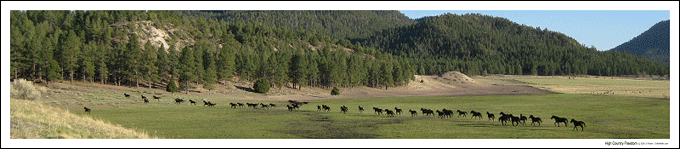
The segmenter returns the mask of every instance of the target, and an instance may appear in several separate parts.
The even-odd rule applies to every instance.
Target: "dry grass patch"
[[[100,120],[95,120],[88,116],[80,116],[58,108],[42,104],[38,101],[46,89],[34,86],[32,82],[19,79],[12,83],[10,103],[10,138],[15,139],[47,139],[51,138],[68,139],[83,139],[87,138],[110,139],[119,139],[132,138],[145,139],[154,138],[143,132],[132,130]]]

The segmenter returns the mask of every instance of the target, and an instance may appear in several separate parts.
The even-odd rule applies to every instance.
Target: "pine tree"
[[[294,89],[296,84],[297,85],[299,90],[303,87],[307,85],[307,75],[308,63],[305,55],[298,53],[291,58],[290,71],[290,77],[293,84]]]
[[[173,93],[178,92],[178,88],[176,84],[175,85],[175,81],[172,80],[171,79],[166,87],[166,91]]]
[[[51,60],[50,63],[48,70],[46,76],[47,74],[47,81],[45,82],[48,82],[47,84],[49,85],[49,82],[52,82],[59,80],[60,80],[61,76],[61,68],[56,60]]]
[[[224,44],[220,51],[218,58],[217,56],[216,70],[218,80],[230,80],[233,78],[233,74],[235,69],[235,56],[231,47],[229,47],[225,45]]]
[[[154,82],[158,82],[159,81],[158,68],[156,65],[157,58],[158,60],[157,53],[158,49],[157,49],[150,44],[150,40],[145,43],[144,48],[143,54],[141,58],[141,65],[140,63],[141,68],[140,72],[143,72],[142,77],[148,84],[148,85],[149,90],[152,86]]]
[[[84,81],[92,81],[95,74],[95,66],[93,61],[94,56],[92,55],[95,51],[97,47],[94,43],[95,42],[91,42],[87,44],[82,48],[82,53],[80,59],[81,70],[82,74],[81,74],[83,82]]]
[[[393,68],[392,63],[388,62],[382,62],[382,64],[380,67],[380,74],[379,79],[380,77],[380,83],[384,86],[387,91],[388,87],[393,85]]]
[[[80,40],[74,31],[69,31],[67,35],[67,38],[63,42],[61,50],[61,60],[62,64],[61,67],[65,70],[66,70],[69,76],[69,80],[72,82],[76,70],[79,65],[78,64],[78,58],[80,54],[81,42]]]
[[[136,34],[132,33],[131,35],[130,33],[130,41],[127,46],[127,48],[129,51],[125,54],[126,66],[128,73],[126,80],[130,81],[130,82],[134,81],[136,87],[139,87],[139,83],[143,76],[143,64],[144,64],[142,59],[143,55],[143,51],[142,51],[140,42],[138,37]]]
[[[206,50],[208,51],[204,52],[204,61],[203,61],[206,68],[205,67],[205,72],[203,77],[204,83],[203,81],[204,88],[210,90],[214,89],[214,84],[215,84],[217,80],[216,68],[214,60],[214,56],[213,52],[210,51],[212,50]]]
[[[182,48],[181,55],[179,61],[183,63],[178,64],[180,65],[180,66],[178,71],[180,87],[179,89],[186,90],[188,94],[189,84],[197,79],[197,77],[194,73],[196,68],[195,67],[196,63],[195,58],[192,51],[187,47],[186,46],[183,50]]]

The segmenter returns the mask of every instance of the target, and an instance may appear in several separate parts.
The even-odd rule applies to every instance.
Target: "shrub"
[[[26,79],[18,79],[13,81],[11,84],[10,91],[11,98],[17,99],[32,100],[36,100],[41,97],[42,94],[46,92],[46,88],[38,86],[39,87],[33,86],[33,82],[25,80]]]
[[[257,80],[254,84],[253,88],[256,92],[260,93],[264,93],[263,94],[268,92],[270,88],[270,84],[271,85],[266,79],[259,79],[261,80]]]
[[[173,93],[178,92],[179,88],[177,86],[174,81],[170,81],[170,82],[166,87],[166,91],[171,92]]]
[[[339,89],[336,87],[334,87],[331,91],[331,95],[339,95],[340,93]]]

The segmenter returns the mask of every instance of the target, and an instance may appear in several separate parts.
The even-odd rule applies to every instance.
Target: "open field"
[[[658,139],[669,138],[669,100],[636,97],[592,95],[552,94],[546,95],[448,97],[424,97],[316,100],[298,110],[290,112],[286,110],[284,102],[274,102],[278,107],[270,109],[230,108],[226,101],[214,107],[199,105],[164,103],[152,103],[131,108],[115,108],[92,111],[92,117],[107,120],[129,128],[140,129],[165,138],[345,138],[396,138],[415,139],[419,138],[438,139],[464,138],[471,139],[502,139],[506,138],[557,139],[565,138],[580,139],[593,138],[608,139],[635,138]],[[483,113],[487,111],[498,115],[500,111],[517,115],[533,115],[543,119],[541,126],[530,126],[531,120],[525,125],[515,126],[503,126],[497,121],[489,121],[484,113],[483,120],[457,117],[454,111],[454,117],[441,119],[434,116],[421,116],[419,108],[461,110],[466,111],[475,110]],[[571,123],[566,127],[556,127],[550,117],[554,115],[586,122],[585,131],[572,131],[573,127]],[[391,117],[375,114],[370,107],[392,109],[396,106],[403,109],[405,113]],[[330,112],[317,111],[316,105],[326,104],[332,108]],[[340,113],[339,108],[342,104],[350,108],[349,113],[345,114]],[[412,117],[407,113],[409,109],[418,110],[418,116]],[[361,113],[356,109],[360,104],[367,110]]]
[[[226,86],[219,85],[217,90],[171,94],[160,89],[136,88],[76,82],[72,84],[66,83],[55,83],[38,102],[67,110],[75,114],[83,115],[82,106],[94,109],[90,117],[118,124],[129,129],[140,130],[161,138],[245,138],[249,139],[318,138],[365,138],[444,139],[504,139],[508,138],[531,139],[578,139],[593,138],[608,139],[627,138],[663,139],[670,137],[670,105],[669,98],[652,96],[658,92],[670,92],[669,81],[635,80],[631,79],[546,77],[536,76],[493,76],[468,78],[451,72],[441,76],[416,76],[416,80],[405,86],[392,88],[387,90],[362,87],[341,89],[341,96],[329,96],[330,90],[316,88],[290,89],[273,89],[267,97],[247,91],[248,83],[232,83]],[[484,120],[457,117],[440,119],[435,116],[421,116],[420,107],[435,110],[445,109],[483,112]],[[497,120],[501,111],[515,115],[533,115],[543,119],[542,126],[530,126],[531,120],[525,125],[515,126],[503,126]],[[569,127],[556,127],[549,118],[553,115],[586,122],[585,131],[572,131],[573,124],[569,122]],[[270,109],[230,108],[228,102],[277,104],[278,107]],[[374,115],[372,107],[384,109],[402,108],[405,113],[392,117]],[[310,101],[312,103],[292,112],[286,110],[286,100]],[[327,104],[332,108],[331,112],[317,112],[316,105]],[[625,94],[624,90],[643,89],[653,90],[649,93]],[[198,105],[190,105],[188,101],[178,105],[173,102],[175,98],[198,101]],[[489,121],[486,117],[486,110],[496,115],[496,121]],[[218,103],[215,107],[202,106],[202,100]],[[343,105],[349,107],[349,113],[343,115],[338,108]],[[412,118],[408,112],[409,108],[418,111],[418,116]],[[613,94],[599,94],[595,91],[612,90]],[[146,104],[141,100],[141,94],[149,98],[150,103]],[[356,106],[363,106],[366,111],[359,113]],[[130,98],[123,97],[123,93],[131,94]],[[154,100],[152,96],[160,96],[161,100]],[[583,90],[594,90],[589,93]]]
[[[618,77],[595,77],[591,76],[581,77],[551,76],[528,76],[506,75],[492,75],[494,76],[478,77],[473,77],[476,81],[487,84],[506,85],[527,85],[560,93],[579,94],[595,94],[612,95],[635,96],[640,97],[663,98],[669,99],[670,95],[670,80],[652,80]]]

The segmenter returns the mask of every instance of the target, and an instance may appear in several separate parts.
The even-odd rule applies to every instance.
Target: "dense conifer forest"
[[[629,53],[636,55],[642,56],[646,58],[654,61],[670,63],[670,20],[666,20],[658,23],[653,26],[649,29],[638,36],[633,38],[629,41],[609,50],[614,52]]]

